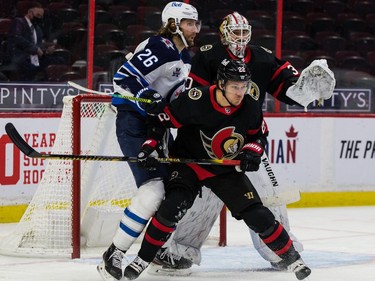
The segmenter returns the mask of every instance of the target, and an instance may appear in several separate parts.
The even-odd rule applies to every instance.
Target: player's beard
[[[193,47],[195,45],[194,41],[195,37],[191,37],[187,38],[185,37],[187,43],[189,47]]]

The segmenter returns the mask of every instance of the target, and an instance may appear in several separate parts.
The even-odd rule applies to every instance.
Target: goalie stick
[[[123,156],[111,156],[89,155],[50,154],[44,154],[40,153],[33,148],[24,140],[15,127],[12,123],[7,123],[5,127],[5,131],[14,144],[27,156],[33,158],[39,158],[57,160],[79,160],[102,161],[119,161],[134,162],[138,162],[137,157]],[[223,165],[234,166],[240,164],[240,160],[220,159],[195,159],[173,158],[154,158],[160,163],[191,163],[205,165]]]
[[[135,97],[125,90],[122,91],[123,94],[119,93],[110,93],[102,92],[94,90],[89,89],[82,86],[78,84],[71,81],[67,81],[68,85],[79,90],[89,93],[103,95],[131,100],[140,102],[145,103],[150,103],[154,102],[152,100],[143,98]],[[125,94],[127,95],[122,95]]]

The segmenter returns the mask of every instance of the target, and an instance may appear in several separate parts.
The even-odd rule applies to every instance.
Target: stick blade
[[[40,154],[31,147],[22,137],[18,132],[14,125],[11,123],[7,123],[5,126],[5,130],[7,134],[12,141],[26,156],[31,157],[40,157]]]

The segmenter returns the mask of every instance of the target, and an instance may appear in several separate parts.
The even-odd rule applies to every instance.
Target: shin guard
[[[174,230],[174,226],[167,226],[161,223],[158,219],[154,217],[147,228],[144,238],[142,242],[141,248],[138,255],[144,260],[148,262],[152,261],[156,255],[157,251],[163,246],[170,236]]]
[[[279,222],[275,221],[275,224],[271,228],[264,232],[259,235],[265,244],[277,255],[282,259],[286,261],[289,265],[294,262],[300,258],[299,253],[295,249],[292,241],[286,230],[284,228]]]

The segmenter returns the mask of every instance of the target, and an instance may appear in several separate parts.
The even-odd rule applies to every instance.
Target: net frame
[[[61,160],[52,160],[47,162],[45,171],[54,165],[51,169],[56,172],[56,165],[59,166],[58,173],[50,175],[59,186],[65,184],[70,191],[62,190],[62,197],[54,198],[54,185],[50,183],[51,179],[44,175],[41,183],[42,188],[38,187],[28,207],[13,233],[0,242],[0,253],[10,255],[27,256],[62,257],[81,258],[81,248],[86,245],[87,239],[83,236],[85,223],[85,216],[89,208],[101,208],[114,207],[122,214],[123,209],[130,203],[131,194],[135,193],[136,189],[133,181],[128,182],[125,189],[133,189],[132,193],[121,195],[119,200],[95,197],[86,186],[95,186],[91,183],[96,180],[89,176],[97,173],[98,165],[86,165],[95,161]],[[111,100],[109,96],[85,94],[86,95],[69,96],[64,98],[64,107],[52,153],[67,154],[78,154],[117,155],[122,155],[118,146],[116,151],[91,151],[91,146],[100,147],[106,147],[105,143],[90,144],[90,149],[81,144],[88,142],[83,131],[86,124],[81,124],[87,115],[94,114],[101,122],[95,129],[96,133],[107,126],[114,126],[114,113],[110,104]],[[217,245],[226,246],[226,210],[223,208],[218,229],[214,235],[210,235]],[[100,141],[107,139],[113,139],[117,141],[115,135],[98,138],[94,135],[93,139]],[[64,216],[63,225],[59,225],[59,216]],[[107,162],[103,161],[101,165],[111,165],[115,162]],[[106,111],[112,114],[106,122]],[[96,104],[101,106],[102,110],[97,111]],[[43,188],[43,184],[47,186],[51,184],[51,188]],[[46,227],[38,226],[46,223]],[[124,161],[122,165],[128,165]]]

